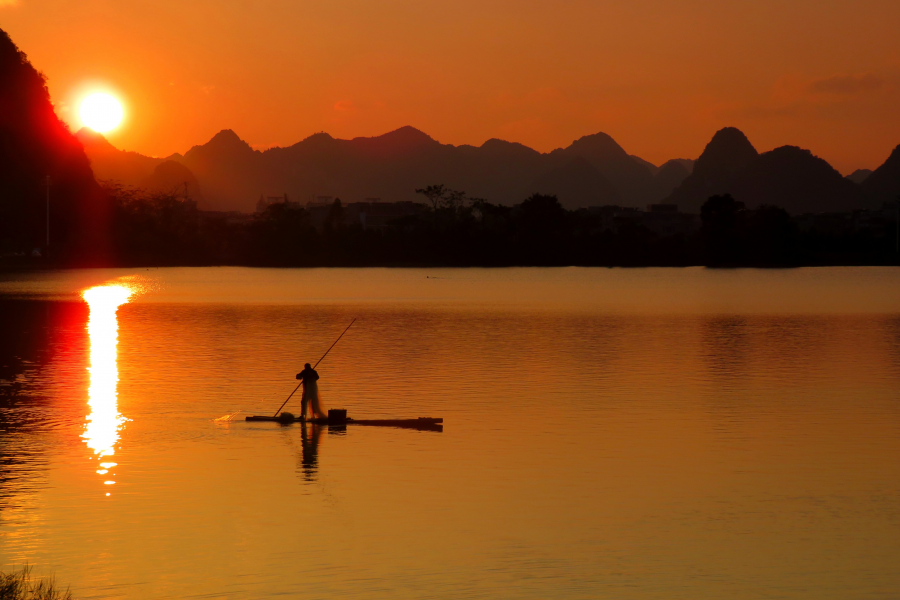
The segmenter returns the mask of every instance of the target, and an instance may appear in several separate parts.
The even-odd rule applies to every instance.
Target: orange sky
[[[222,128],[231,128],[256,148],[290,144],[320,130],[338,137],[377,135],[409,123],[445,143],[478,145],[492,137],[521,142],[544,152],[568,144],[579,136],[604,130],[630,152],[658,164],[672,157],[697,157],[715,130],[727,125],[739,126],[761,151],[789,143],[811,149],[843,172],[878,166],[900,141],[900,3],[895,0],[608,0],[339,0],[328,2],[285,0],[0,0],[0,24],[46,76],[60,114],[77,129],[77,101],[88,89],[111,88],[127,103],[128,121],[107,137],[120,148],[162,156],[206,141]]]

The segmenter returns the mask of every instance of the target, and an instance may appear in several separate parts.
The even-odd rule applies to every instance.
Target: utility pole
[[[50,175],[47,175],[45,180],[46,186],[46,250],[45,254],[47,259],[49,259],[50,253],[50,193],[51,179]]]

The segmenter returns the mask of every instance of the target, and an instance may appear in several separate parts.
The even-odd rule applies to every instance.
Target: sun
[[[124,115],[122,104],[114,97],[108,94],[98,92],[87,96],[82,102],[80,108],[80,116],[84,125],[98,132],[103,133],[113,130],[120,124]]]

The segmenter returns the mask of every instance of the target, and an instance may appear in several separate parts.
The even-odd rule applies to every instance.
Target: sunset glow
[[[90,409],[83,437],[88,447],[99,457],[115,455],[115,445],[119,437],[119,430],[126,419],[118,412],[117,397],[118,372],[117,365],[117,308],[127,302],[132,293],[131,289],[118,285],[96,287],[85,290],[82,295],[90,308],[88,331],[90,342],[90,382],[88,402]],[[115,463],[103,462],[98,473],[104,476]],[[108,485],[115,481],[104,481]]]
[[[80,107],[80,117],[84,125],[100,133],[108,132],[118,127],[124,117],[124,111],[121,103],[114,97],[105,93],[93,93],[83,100]]]
[[[91,2],[56,5],[56,24],[48,26],[38,9],[7,11],[2,15],[9,30],[39,52],[52,96],[62,99],[99,71],[135,100],[126,107],[142,115],[118,135],[119,148],[162,157],[205,142],[222,129],[231,128],[252,145],[290,145],[320,130],[340,138],[377,135],[410,124],[444,143],[478,145],[493,137],[524,144],[545,153],[590,133],[607,132],[630,152],[657,164],[673,158],[697,158],[714,132],[724,126],[737,126],[765,151],[788,143],[808,148],[843,172],[878,166],[896,145],[899,126],[897,74],[898,39],[893,31],[900,17],[900,2],[883,0],[865,3],[799,1],[788,6],[769,0],[749,3],[667,2],[557,2],[529,0],[513,11],[507,3],[439,1],[409,5],[407,10],[388,10],[380,4],[353,0],[345,4],[265,3],[256,11],[237,1],[211,4],[161,0],[135,24],[132,4]],[[300,36],[270,35],[280,30],[305,32]]]
[[[0,580],[16,599],[40,598],[433,598],[471,600],[483,597],[782,600],[895,598],[900,587],[900,402],[900,0],[676,0],[435,0],[407,2],[0,0],[0,353]]]

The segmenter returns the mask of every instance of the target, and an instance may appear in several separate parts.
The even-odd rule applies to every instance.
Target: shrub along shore
[[[72,595],[68,588],[64,591],[57,587],[52,577],[36,578],[32,575],[33,567],[26,565],[20,569],[9,572],[0,571],[0,600],[72,600]]]

